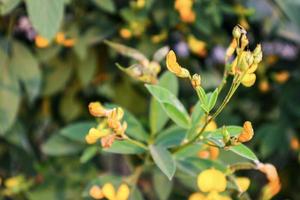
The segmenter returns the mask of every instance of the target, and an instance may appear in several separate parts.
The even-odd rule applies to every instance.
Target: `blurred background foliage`
[[[99,154],[98,150],[91,147],[86,149],[77,137],[72,140],[65,136],[75,133],[83,138],[93,120],[87,113],[87,104],[92,101],[110,102],[120,105],[138,117],[147,129],[148,110],[150,97],[142,83],[133,80],[115,66],[116,61],[126,67],[131,65],[132,61],[120,55],[103,43],[104,38],[127,45],[140,50],[150,59],[156,50],[166,45],[175,50],[181,61],[190,71],[201,73],[203,86],[208,89],[217,86],[222,76],[225,50],[231,41],[231,31],[235,24],[240,24],[247,28],[252,45],[262,43],[264,59],[258,70],[258,79],[254,87],[239,90],[233,101],[218,120],[217,124],[241,124],[246,120],[253,121],[255,132],[255,139],[249,144],[262,161],[272,163],[278,168],[283,187],[282,192],[273,199],[299,199],[300,177],[299,171],[300,87],[300,61],[299,57],[300,31],[300,2],[296,0],[194,0],[191,14],[184,16],[173,0],[84,0],[0,0],[0,175],[2,182],[7,178],[16,176],[21,184],[10,192],[13,199],[80,199],[85,186],[95,177],[101,173],[110,172],[126,175],[129,170],[115,163],[123,159],[116,155]],[[179,98],[190,108],[196,100],[187,82],[181,80]],[[146,176],[141,183],[144,192],[151,196]],[[174,191],[172,199],[183,198],[184,191]],[[252,185],[251,190],[254,197],[260,186]],[[261,180],[263,176],[251,174],[251,178]],[[164,71],[165,67],[164,60],[161,64]]]

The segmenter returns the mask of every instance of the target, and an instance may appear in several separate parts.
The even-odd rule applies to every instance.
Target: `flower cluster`
[[[243,27],[239,26],[236,26],[233,30],[233,37],[234,37],[231,43],[226,52],[226,61],[228,61],[231,56],[236,52],[236,56],[231,65],[229,73],[233,75],[238,77],[242,84],[247,87],[251,87],[255,82],[256,78],[256,76],[254,73],[257,69],[259,63],[261,62],[262,58],[262,54],[261,45],[257,45],[253,52],[250,51],[246,49],[249,43],[248,39],[246,35],[246,31]]]
[[[75,42],[75,39],[73,38],[68,38],[64,32],[58,32],[55,37],[55,41],[56,43],[65,47],[70,47],[74,46]],[[45,48],[49,46],[50,45],[50,41],[49,40],[45,38],[40,35],[36,35],[35,38],[35,45],[39,48]]]
[[[91,128],[85,138],[87,143],[90,144],[95,144],[100,138],[102,147],[107,148],[109,148],[113,143],[115,139],[122,139],[126,138],[125,131],[127,127],[127,124],[124,120],[122,123],[122,119],[124,115],[124,113],[123,109],[119,107],[111,109],[107,109],[103,106],[102,106],[100,102],[93,102],[89,104],[89,113],[95,117],[104,118],[99,124],[96,128]]]
[[[229,196],[225,194],[220,194],[225,191],[227,186],[227,182],[225,174],[217,169],[212,168],[203,171],[198,175],[197,182],[198,188],[199,188],[201,192],[197,192],[190,195],[189,200],[232,200]],[[238,187],[241,192],[245,192],[248,188],[250,184],[250,182],[248,178],[237,178],[236,183]]]
[[[94,185],[90,188],[89,193],[90,197],[91,197],[94,199],[103,199],[105,198],[109,200],[126,200],[128,199],[130,194],[130,190],[127,184],[124,183],[120,185],[117,191],[116,190],[113,185],[114,184],[108,183],[107,183],[101,188],[100,186],[96,185]]]
[[[192,10],[193,4],[193,0],[176,0],[174,5],[175,9],[179,12],[180,16],[180,17],[183,22],[190,23],[194,22],[196,18],[196,13]]]

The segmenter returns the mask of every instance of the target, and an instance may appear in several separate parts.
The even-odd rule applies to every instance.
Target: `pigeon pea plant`
[[[256,79],[255,71],[262,59],[262,52],[260,44],[251,52],[248,48],[248,40],[245,29],[239,25],[233,28],[233,39],[226,53],[224,73],[222,83],[214,90],[208,93],[201,85],[201,74],[192,74],[188,69],[181,66],[178,62],[174,51],[163,48],[155,55],[153,61],[149,61],[146,57],[137,51],[128,47],[108,41],[105,43],[122,54],[133,58],[139,62],[127,68],[119,67],[129,75],[139,81],[146,82],[145,86],[152,96],[150,104],[149,134],[144,128],[141,122],[128,112],[117,106],[111,105],[103,105],[99,102],[92,102],[89,106],[89,111],[91,115],[97,118],[98,125],[90,129],[85,137],[86,142],[96,148],[100,148],[104,151],[114,153],[131,155],[130,160],[135,157],[140,161],[132,163],[132,175],[121,178],[107,175],[99,177],[86,188],[85,195],[95,199],[123,200],[130,199],[138,200],[143,198],[138,186],[140,177],[144,174],[153,174],[153,186],[157,196],[149,195],[149,199],[169,199],[173,194],[172,189],[175,178],[192,191],[182,197],[188,196],[189,200],[207,200],[250,199],[247,190],[250,184],[250,178],[236,176],[235,171],[255,169],[265,174],[268,182],[264,187],[260,196],[261,199],[271,199],[280,189],[280,181],[274,165],[261,163],[253,152],[244,144],[252,139],[254,133],[251,122],[247,121],[242,126],[224,125],[218,128],[215,120],[230,101],[241,84],[246,87],[251,87]],[[189,80],[198,98],[198,102],[194,105],[190,115],[177,97],[178,87],[177,77]],[[158,79],[157,76],[161,68],[158,62],[165,56],[161,56],[166,54],[166,65],[169,70]],[[229,91],[225,91],[225,86],[230,83]],[[221,92],[225,93],[224,98],[220,100]],[[170,118],[174,124],[167,123]]]

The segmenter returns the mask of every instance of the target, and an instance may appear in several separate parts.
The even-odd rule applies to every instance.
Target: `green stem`
[[[148,150],[147,146],[144,144],[136,140],[132,139],[127,136],[125,139],[129,142],[138,146],[146,150]]]

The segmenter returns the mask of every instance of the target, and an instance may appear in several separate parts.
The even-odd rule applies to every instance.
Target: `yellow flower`
[[[226,178],[226,176],[220,171],[213,168],[212,169],[208,169],[201,172],[198,176],[197,182],[199,189],[203,192],[221,192],[225,191],[227,183]]]
[[[99,139],[110,134],[109,130],[105,129],[100,130],[95,128],[92,128],[88,131],[90,132],[86,135],[85,139],[88,144],[95,144],[97,141]]]
[[[100,187],[96,185],[95,185],[91,187],[89,191],[89,195],[94,199],[100,199],[104,198],[103,192],[102,191]]]
[[[300,146],[299,141],[297,137],[293,136],[290,141],[290,145],[291,149],[294,149],[292,150],[297,151],[298,150]]]
[[[211,192],[206,196],[205,200],[231,200],[231,198],[226,196],[220,195],[218,192],[214,191],[212,192]]]
[[[66,39],[65,34],[64,32],[58,32],[56,35],[55,39],[56,43],[62,45],[66,47],[70,47],[74,46],[75,42],[75,39],[69,38],[70,39]]]
[[[206,51],[206,43],[204,41],[200,40],[199,40],[195,37],[192,35],[191,34],[188,38],[188,45],[191,51],[197,55],[201,57],[204,57],[205,56],[207,52]]]
[[[262,80],[259,84],[259,90],[264,93],[269,91],[270,89],[270,85],[268,81],[266,80]]]
[[[48,47],[50,43],[49,40],[39,35],[38,34],[35,38],[35,45],[39,48],[44,48]]]
[[[188,200],[206,200],[206,198],[203,194],[199,193],[192,193],[194,194],[190,195]]]
[[[9,179],[5,180],[4,184],[6,188],[12,188],[17,187],[20,183],[21,181],[22,183],[23,177],[21,176],[14,176],[16,177],[7,178]]]
[[[252,139],[252,138],[254,134],[254,133],[251,122],[247,121],[245,122],[244,123],[242,132],[238,137],[238,142],[246,142]]]
[[[127,39],[131,38],[132,36],[132,32],[127,28],[123,28],[121,29],[120,29],[119,33],[122,38]]]
[[[246,177],[238,177],[236,180],[236,182],[238,186],[240,191],[243,192],[247,191],[250,185],[250,179]]]
[[[102,117],[107,115],[107,113],[106,109],[102,106],[100,102],[91,102],[88,107],[89,109],[90,114],[94,116],[95,117]]]
[[[125,184],[124,183],[120,185],[117,191],[117,193],[114,187],[111,183],[107,183],[103,186],[102,190],[105,197],[109,200],[126,200],[128,199],[130,194],[130,190],[128,186]]]
[[[171,49],[167,55],[166,62],[166,63],[168,70],[173,73],[177,76],[179,77],[186,78],[190,77],[190,74],[188,70],[184,68],[181,67],[177,61],[176,55],[174,51],[172,50]]]
[[[277,83],[282,84],[286,82],[286,80],[287,82],[290,76],[290,73],[287,71],[280,71],[282,72],[277,72],[274,77]]]
[[[243,79],[242,82],[242,84],[246,87],[250,87],[255,83],[256,79],[256,75],[252,73],[253,74],[246,74]]]
[[[176,0],[174,5],[175,9],[179,12],[180,16],[180,17],[183,22],[190,23],[194,22],[196,18],[196,14],[195,13],[192,9],[193,4],[193,0]]]
[[[211,146],[207,145],[208,146],[204,149],[199,151],[198,154],[199,157],[204,159],[208,159],[208,158],[212,160],[216,160],[218,158],[219,154],[219,149],[216,147]]]

